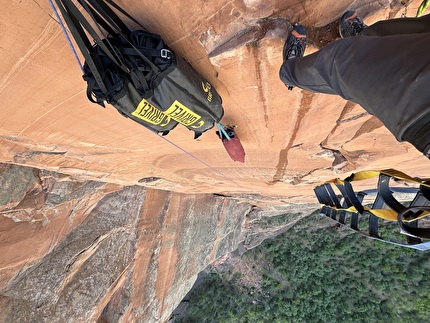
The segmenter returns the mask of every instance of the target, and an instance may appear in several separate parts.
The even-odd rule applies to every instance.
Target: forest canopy
[[[430,315],[429,274],[430,260],[428,252],[418,251],[388,244],[367,238],[345,227],[341,227],[331,220],[315,213],[302,220],[284,234],[273,239],[266,241],[258,247],[244,254],[241,260],[252,264],[253,272],[259,278],[250,284],[242,272],[235,269],[238,264],[226,271],[220,272],[215,270],[206,275],[200,284],[189,294],[187,315],[174,317],[174,322],[387,322],[418,322],[429,321]]]

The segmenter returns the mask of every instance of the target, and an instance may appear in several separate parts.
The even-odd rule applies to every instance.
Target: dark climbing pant
[[[420,151],[430,158],[430,15],[419,18],[404,18],[381,21],[367,28],[358,36],[336,40],[317,52],[301,58],[295,58],[283,62],[280,71],[280,78],[285,84],[295,86],[305,90],[319,93],[336,94],[346,99],[357,103],[370,113],[378,118],[391,131],[398,141],[407,141],[411,143]]]

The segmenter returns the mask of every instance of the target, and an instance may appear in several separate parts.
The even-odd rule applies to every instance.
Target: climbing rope
[[[65,27],[59,14],[52,1],[53,0],[48,0],[53,11],[63,32],[75,58],[79,66],[82,73],[84,74],[84,70],[76,51],[74,46],[73,45]]]
[[[167,142],[185,153],[191,157],[204,165],[215,173],[223,177],[232,183],[239,187],[243,187],[240,185],[232,179],[216,169],[197,157],[183,148],[178,145],[174,143],[168,139],[157,133],[157,134],[159,137]]]

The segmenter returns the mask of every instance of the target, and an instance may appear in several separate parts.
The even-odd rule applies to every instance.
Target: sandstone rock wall
[[[96,179],[119,184],[134,185],[140,182],[149,187],[188,193],[236,193],[288,198],[292,201],[313,201],[312,186],[330,178],[365,168],[397,168],[413,175],[424,176],[428,161],[407,143],[398,143],[379,122],[359,107],[335,96],[306,93],[297,89],[288,92],[278,77],[283,43],[292,22],[304,23],[310,31],[308,54],[337,37],[336,21],[346,8],[356,8],[368,24],[388,17],[413,16],[420,1],[314,1],[243,0],[223,1],[145,1],[123,0],[116,1],[152,31],[159,33],[176,52],[185,58],[218,89],[224,99],[225,115],[222,123],[234,123],[247,154],[245,165],[230,160],[214,131],[207,132],[198,140],[193,140],[191,133],[183,127],[177,127],[167,138],[184,149],[195,158],[158,137],[137,124],[120,116],[112,106],[104,109],[87,101],[80,70],[46,0],[3,2],[0,14],[0,25],[4,31],[0,51],[0,104],[2,115],[0,119],[0,161],[59,171],[86,179]]]
[[[93,181],[76,181],[66,175],[29,168],[1,164],[0,180],[4,190],[1,195],[0,212],[0,322],[95,322],[99,320],[111,322],[123,321],[158,322],[165,320],[192,286],[198,273],[217,258],[235,249],[246,237],[246,216],[254,209],[250,204],[208,194],[190,195],[146,188],[139,186],[123,187],[119,185]]]
[[[351,172],[362,169],[396,168],[413,176],[427,177],[428,160],[406,143],[398,143],[379,122],[358,106],[337,97],[287,90],[278,77],[283,43],[292,22],[299,22],[307,25],[310,33],[308,54],[337,37],[335,22],[346,8],[356,8],[368,24],[383,19],[404,16],[414,16],[420,1],[315,1],[243,0],[221,1],[184,0],[179,2],[121,0],[116,1],[136,17],[149,29],[160,34],[175,51],[184,57],[217,88],[223,98],[226,113],[223,122],[235,124],[247,154],[244,165],[231,161],[212,130],[195,141],[187,129],[179,127],[166,138],[188,151],[180,150],[131,121],[122,117],[111,107],[103,109],[88,102],[78,67],[46,0],[3,1],[0,11],[2,38],[0,49],[0,167],[3,192],[0,199],[0,322],[56,321],[130,321],[163,322],[193,284],[196,276],[205,266],[244,243],[251,247],[265,238],[255,219],[288,211],[300,216],[316,208],[315,204],[288,204],[309,202],[314,203],[313,186],[333,177],[344,177]],[[272,228],[269,234],[280,232],[283,228]],[[21,169],[15,165],[33,166]]]

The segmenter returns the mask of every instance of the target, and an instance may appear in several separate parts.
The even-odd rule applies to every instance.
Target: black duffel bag
[[[92,19],[92,23],[104,29],[109,35],[103,38],[99,37],[92,26],[73,3],[69,0],[56,0],[59,7],[85,59],[83,79],[87,82],[87,96],[93,102],[104,106],[104,101],[112,105],[123,115],[156,132],[166,133],[171,130],[179,123],[195,132],[195,137],[214,126],[223,117],[222,99],[209,82],[196,72],[192,66],[166,46],[160,36],[149,32],[143,29],[132,31],[127,27],[103,0],[78,0],[82,7]],[[132,17],[110,0],[105,1],[135,21]],[[85,33],[93,37],[96,43],[91,45]]]

